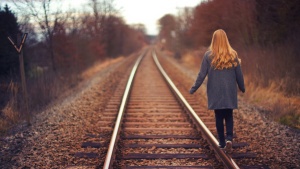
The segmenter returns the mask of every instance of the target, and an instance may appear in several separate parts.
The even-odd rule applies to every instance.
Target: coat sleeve
[[[191,88],[189,92],[191,93],[189,94],[192,94],[200,87],[204,80],[208,72],[208,70],[210,65],[208,64],[210,64],[208,60],[208,55],[206,55],[208,54],[204,55],[202,62],[201,67],[196,80],[194,84]]]
[[[235,70],[236,76],[236,80],[239,88],[244,94],[245,90],[244,81],[242,70],[240,65],[239,63]]]

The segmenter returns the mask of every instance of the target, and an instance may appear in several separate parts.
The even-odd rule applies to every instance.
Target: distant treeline
[[[48,70],[58,73],[69,73],[82,70],[89,66],[96,61],[109,57],[115,57],[121,55],[126,55],[142,47],[146,42],[145,33],[145,29],[143,25],[137,25],[134,27],[129,26],[119,17],[107,9],[106,13],[102,13],[95,7],[94,12],[77,14],[75,10],[68,13],[56,13],[54,17],[49,11],[50,7],[43,9],[47,14],[34,18],[35,13],[21,13],[25,11],[12,11],[8,6],[0,7],[0,39],[0,76],[8,76],[12,77],[18,74],[18,55],[6,37],[11,36],[16,42],[18,34],[23,33],[29,33],[25,46],[24,52],[26,64],[26,72],[30,74],[38,67],[48,68]],[[25,17],[17,20],[16,13]],[[48,5],[47,1],[40,1]],[[35,23],[31,22],[33,19]]]
[[[128,26],[119,14],[118,10],[114,7],[112,0],[90,0],[82,11],[77,10],[70,8],[67,12],[57,8],[60,2],[44,0],[33,3],[25,1],[12,1],[15,10],[8,6],[0,6],[0,102],[0,117],[5,119],[15,112],[23,110],[22,105],[23,100],[21,92],[19,62],[19,55],[7,38],[9,35],[16,43],[18,38],[24,33],[29,33],[23,49],[30,110],[35,110],[43,107],[56,98],[67,89],[76,85],[80,79],[80,73],[91,66],[95,63],[110,58],[121,56],[126,56],[136,51],[148,43],[144,25],[140,24]],[[11,112],[6,112],[2,109],[13,111]]]
[[[276,81],[281,84],[285,91],[290,94],[300,94],[300,77],[299,73],[300,69],[300,52],[299,48],[300,44],[300,6],[298,0],[208,0],[202,2],[194,8],[186,8],[181,10],[177,16],[170,15],[166,15],[159,20],[160,28],[160,38],[165,40],[162,41],[163,46],[168,48],[178,53],[182,52],[186,49],[196,49],[202,47],[208,47],[210,43],[213,32],[220,28],[225,30],[229,38],[230,43],[237,51],[242,60],[243,71],[250,77],[252,82],[264,86],[268,86],[271,82]]]

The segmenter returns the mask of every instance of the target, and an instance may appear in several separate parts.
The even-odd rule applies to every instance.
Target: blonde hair
[[[219,29],[215,31],[212,38],[211,44],[209,48],[209,51],[211,51],[211,55],[210,53],[212,60],[211,65],[216,69],[223,70],[221,69],[226,69],[230,68],[235,67],[238,65],[238,58],[237,53],[230,45],[226,34],[224,30],[220,29]]]

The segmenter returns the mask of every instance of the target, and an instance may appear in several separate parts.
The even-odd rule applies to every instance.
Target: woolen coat
[[[191,95],[200,87],[204,80],[206,76],[208,76],[207,87],[208,109],[212,110],[219,109],[238,109],[237,92],[237,85],[241,91],[245,92],[244,80],[242,71],[240,63],[235,67],[219,70],[211,66],[211,62],[212,60],[210,56],[210,52],[209,51],[205,53],[202,62],[201,67],[196,80],[194,84],[190,90]]]

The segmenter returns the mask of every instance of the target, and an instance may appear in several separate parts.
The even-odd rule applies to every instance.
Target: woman
[[[219,29],[214,32],[212,39],[211,44],[202,61],[201,67],[199,72],[195,83],[190,90],[190,94],[192,94],[200,87],[204,80],[207,74],[208,76],[207,89],[208,105],[208,109],[214,110],[215,114],[216,126],[219,139],[219,147],[222,149],[226,147],[226,151],[230,151],[232,147],[233,133],[233,109],[238,109],[237,102],[237,85],[242,92],[245,93],[244,81],[239,59],[237,53],[230,45],[227,37],[225,31]],[[226,123],[226,141],[224,134],[224,123],[223,125],[224,118]]]

